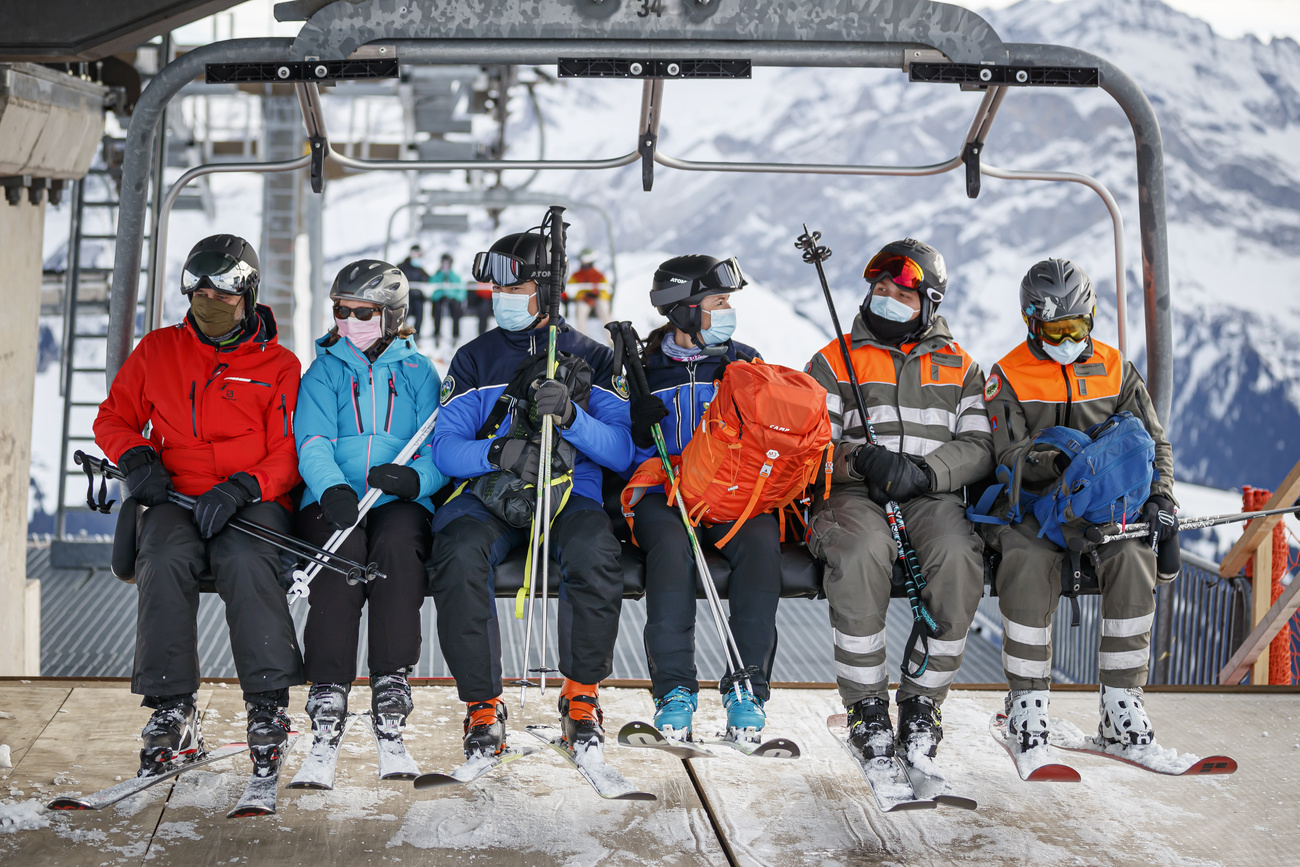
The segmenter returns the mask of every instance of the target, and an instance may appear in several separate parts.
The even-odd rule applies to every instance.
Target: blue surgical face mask
[[[730,339],[736,324],[736,314],[734,309],[721,308],[709,311],[712,326],[701,331],[700,336],[706,345],[715,345],[723,343]]]
[[[494,292],[492,296],[493,314],[499,326],[508,331],[519,331],[528,329],[537,317],[529,311],[530,299],[536,296],[536,292],[524,295]]]
[[[1053,345],[1045,341],[1040,341],[1041,348],[1048,356],[1059,364],[1066,365],[1075,361],[1087,345],[1087,340],[1078,342],[1066,340],[1058,345]]]
[[[412,256],[410,260],[411,265],[416,268],[422,268],[424,261],[421,256]]]
[[[919,315],[919,311],[891,297],[884,295],[872,295],[870,305],[871,312],[885,320],[896,322],[907,322]]]

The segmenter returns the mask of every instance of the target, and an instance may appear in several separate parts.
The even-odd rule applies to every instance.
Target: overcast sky
[[[1221,35],[1237,38],[1250,31],[1265,42],[1275,36],[1285,36],[1300,40],[1300,0],[1165,0],[1169,5],[1207,21]],[[233,9],[234,34],[230,33],[231,12],[216,15],[217,38],[265,36],[294,36],[301,24],[275,22],[272,13],[273,0],[249,0]],[[213,19],[205,19],[177,32],[177,39],[183,44],[203,43],[213,40]],[[946,0],[976,10],[1009,7],[1019,0]],[[1075,2],[1075,0],[1052,0],[1052,2]]]

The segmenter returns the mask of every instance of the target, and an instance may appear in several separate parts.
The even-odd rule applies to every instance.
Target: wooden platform
[[[1279,864],[1300,862],[1300,692],[1152,692],[1146,702],[1164,745],[1233,755],[1242,768],[1234,777],[1166,778],[1100,758],[1068,755],[1085,779],[1079,784],[1024,784],[987,733],[988,716],[1001,706],[1001,690],[956,689],[943,708],[946,734],[939,759],[959,791],[980,801],[978,812],[941,810],[881,815],[855,768],[823,728],[826,715],[842,711],[833,689],[781,689],[769,705],[769,731],[796,739],[805,756],[794,761],[748,759],[738,754],[686,763],[656,752],[611,746],[606,753],[631,781],[660,797],[654,803],[602,801],[561,759],[548,751],[512,764],[465,788],[416,792],[408,783],[378,782],[370,733],[360,725],[348,736],[334,792],[281,791],[278,817],[226,820],[249,770],[244,756],[193,772],[102,813],[41,813],[35,806],[58,794],[99,790],[133,773],[140,729],[148,715],[122,681],[0,680],[0,744],[10,745],[13,769],[0,769],[0,816],[19,822],[0,829],[0,863],[17,865],[222,864],[312,865],[469,863],[485,865],[760,864],[771,865],[906,864]],[[419,687],[407,743],[424,770],[448,770],[459,761],[462,707],[449,687]],[[237,686],[208,682],[200,694],[209,744],[243,739],[243,707]],[[653,706],[643,689],[605,688],[601,696],[610,733],[627,720],[650,718]],[[1054,695],[1052,712],[1091,729],[1096,715],[1095,692],[1062,690]],[[553,721],[555,694],[542,699],[533,690],[524,712],[517,709],[517,691],[507,695],[516,740],[524,723]],[[722,727],[718,697],[705,694],[696,723],[701,730]],[[292,699],[295,723],[307,729],[301,688]],[[287,761],[286,780],[306,753],[304,742]],[[354,689],[353,706],[368,706],[368,691]]]

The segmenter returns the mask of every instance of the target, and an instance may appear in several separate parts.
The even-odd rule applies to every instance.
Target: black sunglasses
[[[333,314],[335,319],[344,320],[351,316],[360,321],[368,321],[372,319],[374,315],[381,312],[380,309],[371,307],[361,308],[353,308],[335,304],[333,307]]]

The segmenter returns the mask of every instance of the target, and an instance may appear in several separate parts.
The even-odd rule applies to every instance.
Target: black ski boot
[[[937,747],[943,736],[941,713],[937,704],[928,696],[916,695],[904,699],[898,702],[899,718],[897,745],[909,762],[913,763],[915,757],[924,756],[932,758],[937,754]]]
[[[348,698],[350,685],[327,683],[312,684],[306,704],[306,711],[311,719],[314,742],[327,744],[332,748],[337,745],[342,735],[344,722],[347,716]]]
[[[292,724],[284,709],[273,701],[259,700],[246,701],[247,717],[247,739],[256,777],[268,777],[276,772],[282,756],[282,749],[292,728]]]
[[[603,722],[603,713],[600,707],[595,686],[585,686],[566,680],[559,701],[559,707],[563,737],[568,746],[578,754],[594,746],[603,748],[604,737]]]
[[[154,712],[142,732],[144,744],[140,754],[140,766],[137,776],[151,776],[167,770],[170,765],[181,756],[200,755],[204,752],[200,726],[200,718],[194,702],[195,695],[187,694],[153,699]]]
[[[371,672],[370,681],[372,693],[372,713],[376,732],[381,737],[391,739],[400,738],[408,717],[413,710],[413,704],[411,690],[405,670],[396,672]]]
[[[894,733],[888,712],[888,700],[875,697],[871,697],[857,702],[848,709],[849,742],[868,761],[878,758],[892,758],[895,754]]]
[[[505,722],[507,718],[506,704],[498,697],[489,701],[468,703],[466,716],[464,720],[464,734],[463,743],[466,759],[471,760],[481,757],[500,755],[506,746],[505,737]]]

